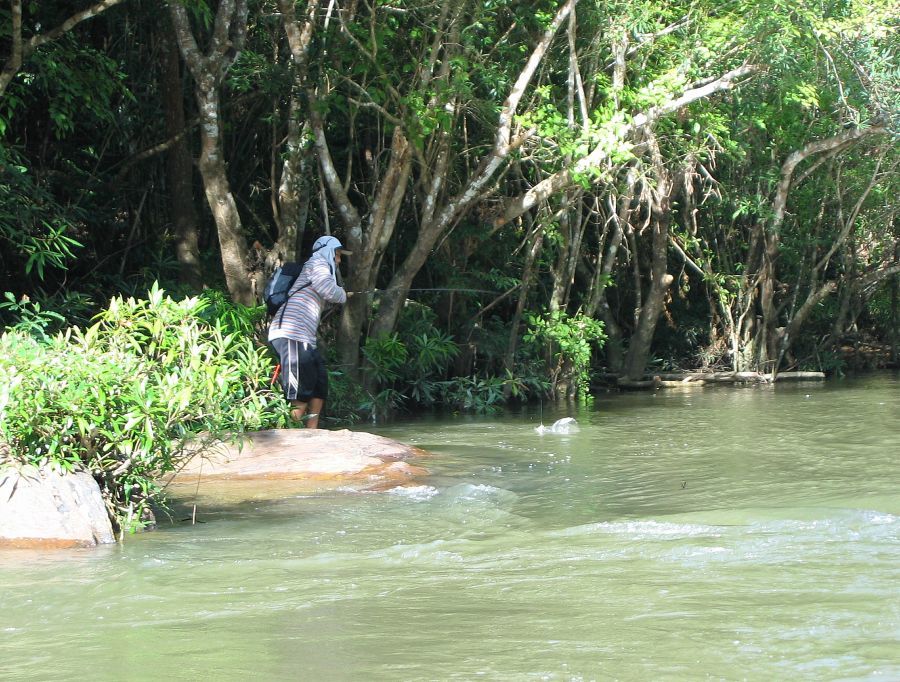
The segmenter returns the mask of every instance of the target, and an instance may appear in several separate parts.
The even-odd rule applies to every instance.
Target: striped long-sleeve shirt
[[[269,341],[280,338],[290,338],[316,346],[317,330],[322,312],[327,303],[343,304],[348,299],[345,290],[337,284],[331,265],[323,258],[312,257],[306,263],[290,291],[288,300],[276,314],[269,328]]]

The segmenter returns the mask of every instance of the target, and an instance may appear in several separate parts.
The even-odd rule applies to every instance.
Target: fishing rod
[[[407,293],[412,292],[439,292],[489,294],[496,295],[502,292],[490,290],[466,288],[437,287],[439,288],[416,288],[406,289]],[[363,295],[373,293],[384,292],[384,289],[376,288],[358,291],[350,290],[345,291],[349,295]],[[328,308],[322,315],[322,322],[339,309],[336,305]]]
[[[456,288],[441,287],[437,288],[412,288],[407,290],[407,293],[412,292],[439,292],[489,294],[496,295],[502,293],[498,291],[468,288]],[[384,292],[384,289],[374,288],[370,289],[357,291],[347,290],[347,295],[361,295],[373,293]],[[321,321],[324,321],[338,310],[338,306],[329,307],[322,315]]]
[[[437,287],[439,288],[412,288],[405,290],[408,292],[446,292],[473,293],[498,294],[502,292],[491,290],[468,288]],[[347,291],[348,294],[364,294],[382,292],[387,290],[377,288],[358,291]]]

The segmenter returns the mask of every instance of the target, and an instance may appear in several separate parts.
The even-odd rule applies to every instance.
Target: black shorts
[[[289,400],[295,400],[306,402],[313,398],[326,399],[328,391],[328,377],[324,361],[317,349],[304,342],[285,338],[270,341],[280,359],[281,369],[280,378],[285,397]]]

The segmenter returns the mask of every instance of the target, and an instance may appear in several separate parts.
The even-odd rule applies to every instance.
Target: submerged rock
[[[0,547],[44,548],[87,547],[116,542],[99,487],[91,475],[85,472],[71,473],[45,468],[8,466],[0,471]]]

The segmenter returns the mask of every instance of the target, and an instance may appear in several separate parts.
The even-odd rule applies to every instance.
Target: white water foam
[[[628,536],[635,540],[660,538],[664,539],[684,537],[719,537],[722,529],[715,526],[646,520],[642,521],[601,522],[573,527],[559,531],[557,535],[566,536],[577,536],[601,533]]]
[[[534,429],[537,433],[542,435],[546,433],[561,434],[567,434],[579,432],[579,428],[575,419],[571,417],[566,417],[558,420],[548,427],[542,424]]]
[[[417,486],[408,486],[392,488],[388,491],[390,495],[416,501],[424,501],[430,499],[439,494],[440,491],[435,487],[427,485],[421,485]]]

